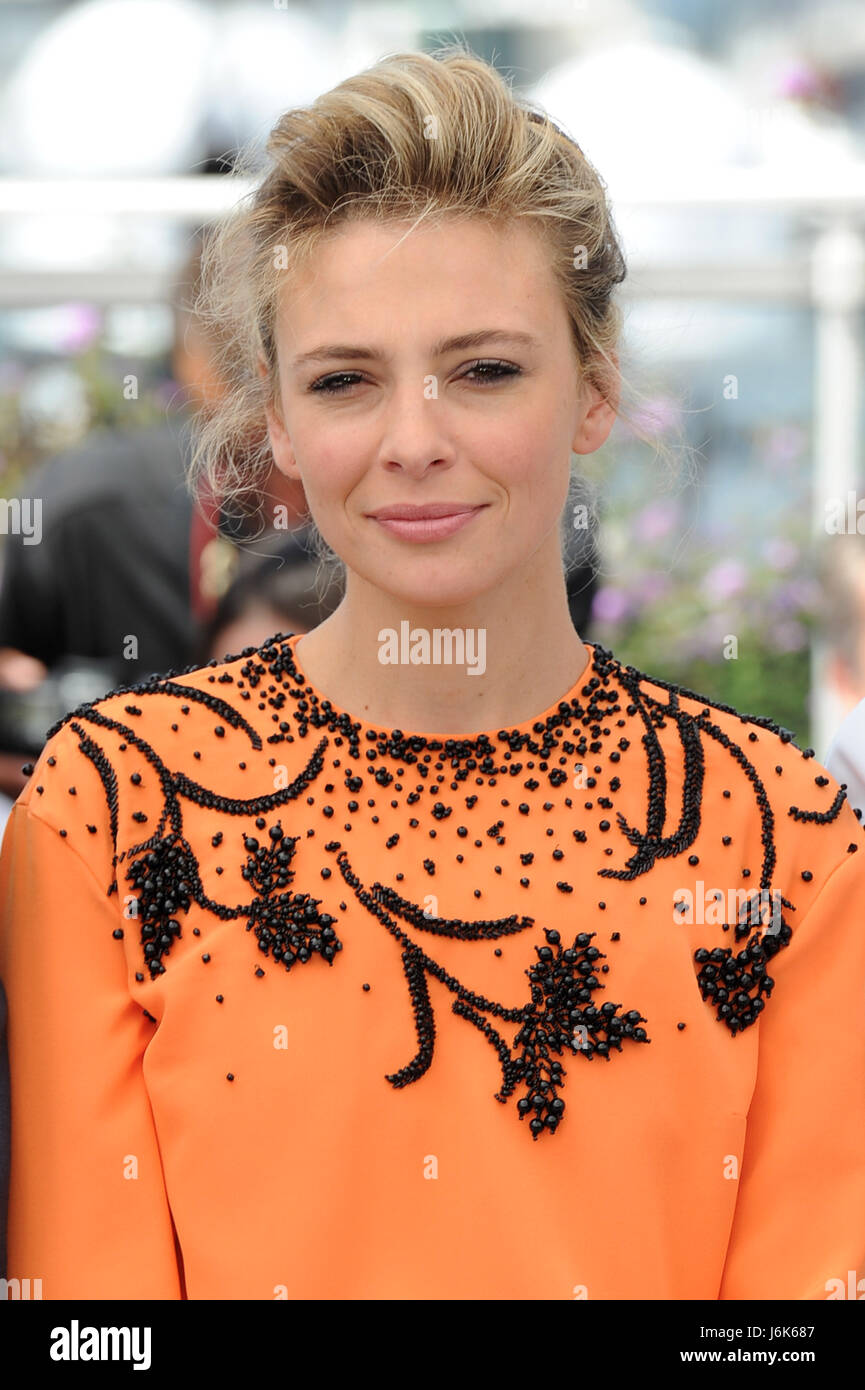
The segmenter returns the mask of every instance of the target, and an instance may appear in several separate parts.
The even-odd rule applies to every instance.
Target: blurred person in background
[[[824,760],[826,767],[839,782],[846,785],[848,801],[865,818],[865,536],[857,530],[827,537],[821,547],[819,557],[822,625],[828,648],[827,678],[836,695],[843,717],[832,739]]]
[[[182,390],[178,410],[168,410],[164,424],[137,430],[97,427],[84,442],[40,464],[27,479],[27,495],[41,500],[42,534],[38,544],[26,544],[21,534],[8,534],[3,548],[0,599],[0,824],[26,781],[22,755],[38,753],[46,730],[62,712],[115,686],[187,666],[198,659],[202,632],[233,575],[254,569],[287,546],[287,533],[302,532],[306,510],[302,486],[274,470],[266,488],[267,502],[279,507],[285,529],[254,534],[248,511],[220,507],[212,498],[195,507],[184,480],[198,414],[206,414],[225,391],[217,366],[219,339],[197,320],[190,306],[198,290],[202,241],[199,234],[175,287],[172,375]]]
[[[317,588],[317,564],[299,549],[293,557],[287,556],[283,565],[259,565],[235,579],[220,600],[201,638],[198,660],[201,666],[211,660],[221,661],[252,646],[258,648],[279,631],[309,632],[335,610],[343,593],[340,577],[330,574],[322,593]]]

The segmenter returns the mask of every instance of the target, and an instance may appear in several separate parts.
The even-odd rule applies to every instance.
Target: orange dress
[[[44,1299],[828,1299],[865,1274],[865,835],[842,790],[788,733],[637,672],[588,642],[589,669],[562,701],[515,728],[452,738],[376,728],[332,706],[295,665],[296,636],[279,634],[257,650],[116,691],[67,715],[50,738],[12,812],[0,855],[1,972],[9,997],[13,1118],[8,1278],[41,1278]]]

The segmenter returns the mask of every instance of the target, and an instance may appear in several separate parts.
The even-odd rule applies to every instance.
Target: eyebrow
[[[529,347],[541,347],[541,342],[533,335],[519,330],[487,329],[455,336],[440,340],[432,346],[432,356],[439,356],[447,352],[481,347],[485,343],[506,341]],[[293,367],[299,367],[310,362],[336,358],[356,360],[382,360],[387,355],[373,348],[347,344],[324,344],[293,358]]]

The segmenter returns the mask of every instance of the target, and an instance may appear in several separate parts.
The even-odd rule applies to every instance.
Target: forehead
[[[562,313],[560,291],[553,277],[550,249],[536,229],[521,222],[493,223],[481,218],[443,218],[430,223],[353,221],[321,237],[302,266],[285,275],[279,291],[279,319],[282,330],[298,337],[321,326],[322,317],[356,321],[361,329],[371,320],[418,319],[457,306],[468,316],[498,308],[546,327],[557,312]]]

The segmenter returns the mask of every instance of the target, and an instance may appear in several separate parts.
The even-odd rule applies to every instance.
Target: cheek
[[[546,421],[546,430],[542,424],[536,429],[530,428],[509,432],[498,451],[487,442],[486,455],[490,460],[489,473],[501,487],[531,513],[546,512],[554,504],[563,504],[567,492],[570,457],[567,451],[563,452],[560,437],[552,438]]]
[[[307,436],[295,437],[296,455],[307,494],[317,499],[324,505],[337,504],[353,490],[363,473],[363,468],[359,466],[360,454],[357,439],[353,444],[350,438],[327,438],[322,431],[310,431]]]

